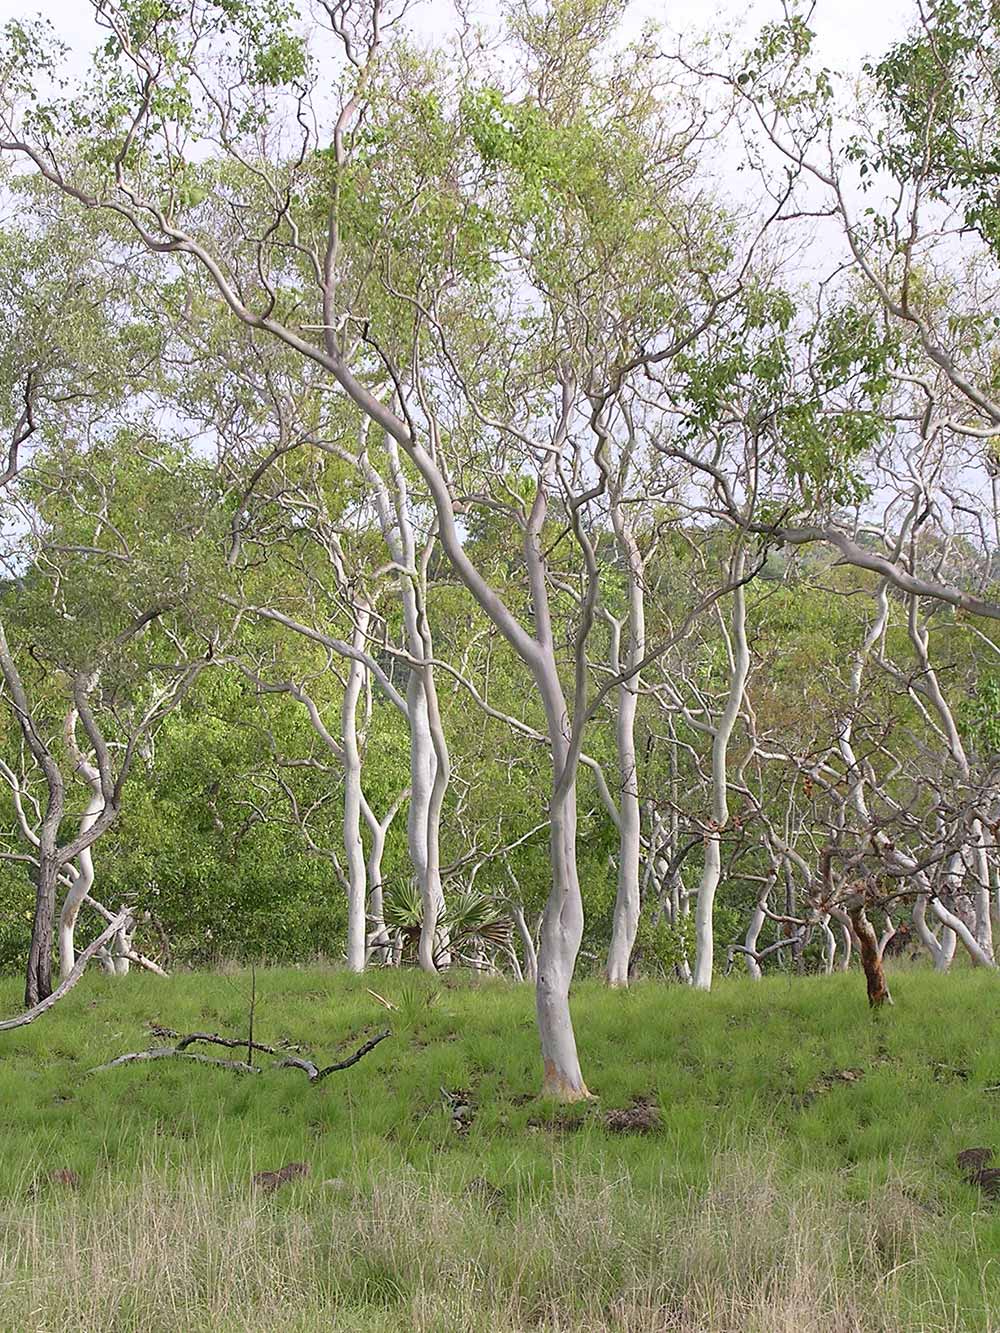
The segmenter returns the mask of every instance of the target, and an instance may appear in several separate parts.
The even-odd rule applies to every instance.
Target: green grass
[[[88,1073],[115,1055],[154,1044],[145,1025],[245,1033],[249,975],[243,972],[115,979],[90,974],[63,1003],[28,1028],[0,1035],[0,1329],[364,1329],[907,1330],[1000,1330],[1000,1210],[959,1178],[954,1158],[963,1147],[1000,1144],[998,980],[969,970],[946,978],[914,970],[893,976],[894,1009],[870,1015],[859,976],[721,982],[711,995],[646,983],[620,994],[586,981],[573,1000],[582,1062],[597,1104],[563,1109],[536,1100],[540,1077],[530,989],[378,972],[362,979],[316,968],[258,970],[257,1039],[298,1041],[327,1062],[387,1025],[394,1033],[359,1064],[313,1087],[294,1069],[248,1077],[179,1060]],[[647,1137],[610,1134],[600,1115],[649,1094],[662,1105],[663,1130]],[[252,1172],[307,1160],[310,1177],[266,1198],[249,1187]],[[467,1133],[456,1132],[440,1089],[469,1094],[474,1115]],[[48,1172],[68,1167],[81,1178],[78,1192],[47,1181]],[[16,1013],[19,985],[0,982],[0,1012]],[[370,985],[400,1007],[390,1015],[365,989]],[[501,1192],[487,1199],[468,1185],[482,1179]]]

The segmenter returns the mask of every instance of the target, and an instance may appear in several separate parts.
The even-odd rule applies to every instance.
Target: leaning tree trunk
[[[848,911],[859,945],[861,961],[866,978],[869,1007],[876,1008],[892,1003],[884,972],[882,956],[877,935],[867,916],[863,899],[859,894],[848,903]]]
[[[744,941],[744,955],[747,971],[751,978],[758,981],[762,979],[762,971],[757,953],[760,933],[765,920],[765,906],[763,900],[757,902],[748,927]]]
[[[926,919],[928,896],[925,892],[917,896],[913,909],[912,916],[914,928],[918,938],[931,957],[935,971],[947,972],[952,964],[956,951],[958,936],[949,926],[942,926],[940,934],[936,934],[931,928]]]

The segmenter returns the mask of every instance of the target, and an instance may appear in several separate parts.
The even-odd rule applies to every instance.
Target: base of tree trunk
[[[565,1103],[569,1103],[591,1099],[592,1095],[582,1081],[577,1083],[567,1078],[551,1060],[545,1062],[542,1091],[542,1095]]]

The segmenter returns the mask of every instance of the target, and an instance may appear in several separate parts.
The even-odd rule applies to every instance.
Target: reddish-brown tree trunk
[[[861,960],[866,977],[868,998],[870,1007],[876,1008],[892,1001],[885,977],[882,959],[877,935],[866,914],[864,902],[859,898],[847,908],[858,941]]]

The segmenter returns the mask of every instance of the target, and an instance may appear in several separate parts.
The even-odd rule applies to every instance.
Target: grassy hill
[[[894,977],[895,1008],[870,1015],[859,976],[723,983],[709,996],[653,984],[614,994],[589,981],[577,989],[575,1012],[585,1073],[597,1101],[565,1110],[535,1098],[540,1076],[529,988],[378,973],[362,979],[319,969],[268,969],[257,972],[256,1040],[297,1042],[328,1064],[387,1026],[393,1033],[359,1063],[313,1086],[299,1069],[270,1069],[253,1076],[177,1059],[88,1072],[121,1053],[159,1044],[147,1025],[245,1035],[250,981],[246,972],[113,979],[90,974],[64,1002],[29,1028],[0,1035],[0,1330],[176,1330],[706,1330],[1000,1330],[1000,1207],[962,1179],[954,1157],[968,1146],[1000,1146],[1000,989],[994,975],[902,972]],[[662,1117],[651,1133],[616,1132],[609,1111],[652,1101]],[[310,1173],[270,1194],[252,1186],[253,1173],[304,1161]],[[0,1011],[16,1013],[20,986],[0,982]],[[397,1006],[389,1013],[367,986]]]

